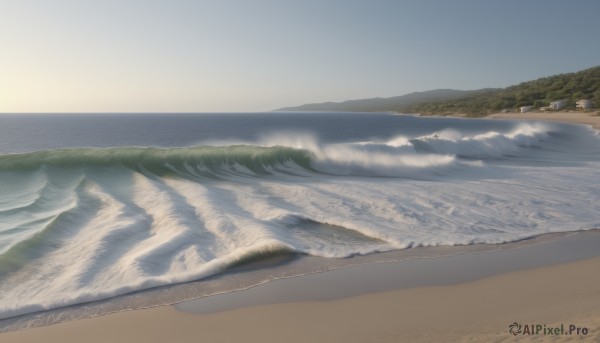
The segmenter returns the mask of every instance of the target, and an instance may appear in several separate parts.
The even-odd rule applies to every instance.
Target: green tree
[[[550,105],[545,101],[541,99],[537,99],[536,101],[535,99],[533,106],[536,108],[544,107]]]

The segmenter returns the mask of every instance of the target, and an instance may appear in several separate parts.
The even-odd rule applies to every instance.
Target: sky
[[[0,0],[0,112],[241,112],[264,111],[306,103],[402,95],[407,93],[441,88],[468,89],[503,87],[541,77],[582,70],[600,64],[600,0],[418,0],[410,1],[363,0],[218,0]]]

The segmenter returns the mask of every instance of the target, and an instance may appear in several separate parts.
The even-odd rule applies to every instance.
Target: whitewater
[[[243,119],[220,116],[164,116],[165,123],[186,122],[165,128],[154,125],[157,117],[91,118],[81,128],[103,127],[97,123],[117,122],[122,131],[106,130],[95,139],[74,129],[61,133],[41,133],[45,127],[31,128],[32,118],[1,117],[5,130],[21,127],[38,132],[23,145],[23,135],[6,131],[0,157],[0,319],[115,297],[136,291],[202,279],[263,256],[281,253],[303,254],[333,259],[422,246],[442,246],[507,243],[550,233],[600,228],[600,137],[590,127],[554,123],[421,118],[378,114],[247,114]],[[63,124],[74,120],[62,116],[55,121]],[[379,119],[386,121],[385,130],[374,122]],[[344,117],[355,124],[345,129]],[[189,129],[190,123],[207,131]],[[142,130],[151,127],[145,136],[135,130]],[[281,123],[269,127],[263,121]],[[233,125],[245,120],[249,125]]]

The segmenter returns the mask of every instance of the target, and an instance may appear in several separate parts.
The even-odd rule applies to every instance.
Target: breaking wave
[[[146,174],[217,178],[232,176],[261,176],[277,174],[292,174],[321,173],[338,175],[385,176],[423,176],[439,169],[466,166],[465,161],[459,161],[456,157],[478,158],[484,160],[517,155],[527,147],[537,147],[548,135],[548,127],[540,124],[523,124],[511,132],[504,134],[492,131],[471,136],[462,135],[457,131],[448,130],[421,137],[411,138],[399,136],[384,142],[364,142],[333,144],[322,144],[315,138],[308,135],[291,136],[275,135],[253,144],[249,143],[225,146],[204,146],[180,148],[84,148],[51,150],[20,154],[0,155],[0,171],[34,171],[43,167],[66,168],[123,168]],[[479,164],[469,163],[471,167]]]
[[[200,279],[261,258],[281,254],[305,254],[333,258],[420,246],[453,245],[509,242],[549,232],[590,229],[600,226],[600,185],[588,181],[598,175],[600,143],[593,131],[550,124],[522,123],[508,131],[468,132],[445,130],[415,137],[399,136],[385,140],[324,144],[310,135],[273,135],[257,141],[181,148],[75,148],[0,155],[0,319],[106,298],[153,287]]]

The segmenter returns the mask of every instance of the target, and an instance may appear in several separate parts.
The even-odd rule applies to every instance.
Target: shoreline
[[[600,132],[600,111],[590,112],[573,111],[569,112],[559,111],[557,112],[533,112],[519,113],[515,112],[503,113],[499,112],[490,114],[482,117],[470,117],[465,114],[457,113],[444,115],[426,114],[407,114],[396,112],[388,112],[392,115],[405,115],[423,117],[447,117],[465,119],[485,119],[516,120],[549,121],[570,124],[588,125]]]
[[[588,231],[579,231],[548,233],[525,238],[520,240],[496,244],[479,244],[448,246],[429,246],[387,251],[338,259],[325,258],[299,254],[280,254],[253,261],[200,280],[151,288],[121,295],[106,299],[21,315],[0,320],[0,333],[27,329],[121,312],[176,304],[197,299],[227,296],[233,293],[250,289],[281,279],[292,279],[352,267],[366,266],[383,263],[394,263],[417,260],[454,257],[458,255],[510,250],[539,245]],[[592,232],[600,232],[600,229],[591,229]]]
[[[210,314],[247,307],[282,303],[316,301],[328,301],[388,291],[426,287],[463,284],[505,273],[551,266],[592,258],[600,257],[600,229],[560,234],[554,237],[540,238],[501,244],[495,249],[465,251],[453,254],[392,261],[379,260],[330,270],[325,272],[312,273],[293,277],[276,279],[242,290],[189,300],[173,305],[179,310],[192,313]]]
[[[376,310],[375,303],[385,309],[390,306],[397,312],[403,304],[396,299],[415,302],[413,310],[424,312],[433,311],[437,304],[428,304],[427,299],[445,292],[460,294],[464,297],[471,293],[483,295],[493,291],[489,280],[514,286],[516,282],[529,288],[531,283],[538,284],[540,278],[554,278],[557,286],[556,295],[564,295],[573,285],[591,287],[591,283],[583,282],[582,278],[590,277],[599,282],[600,252],[597,247],[600,241],[600,229],[570,233],[532,242],[505,243],[493,250],[464,252],[457,254],[380,263],[373,262],[318,273],[279,279],[239,291],[192,300],[173,306],[163,306],[115,313],[24,330],[0,333],[1,342],[75,342],[95,337],[105,337],[101,341],[110,333],[115,341],[128,337],[127,341],[164,341],[155,329],[167,330],[164,325],[178,327],[177,341],[191,341],[200,334],[197,330],[202,327],[202,335],[218,340],[230,333],[225,327],[241,325],[249,318],[263,321],[262,326],[273,319],[273,312],[289,315],[301,307],[302,319],[309,328],[322,325],[310,319],[316,314],[340,307],[357,309],[366,306]],[[297,338],[335,341],[352,341],[346,332],[327,327],[305,336],[295,332]],[[371,336],[389,329],[389,318],[372,312],[363,324],[372,328],[367,330]],[[234,340],[250,337],[247,341],[264,340],[257,330],[226,339]],[[597,335],[600,330],[600,305],[592,313],[594,329]],[[591,295],[586,293],[586,301],[600,303],[600,293],[593,287]],[[586,271],[576,279],[552,276],[565,275],[575,270]],[[421,328],[412,330],[410,340],[424,333],[423,323],[414,323]],[[146,332],[135,328],[148,321],[156,321]],[[476,302],[465,300],[464,307],[481,306]],[[531,281],[514,281],[520,278],[530,279],[532,274],[540,274]],[[527,301],[542,301],[534,293]],[[425,303],[419,304],[413,298],[415,293]],[[384,275],[408,276],[394,280]],[[500,322],[499,329],[504,329],[509,323]],[[361,326],[346,331],[364,331]],[[491,306],[499,300],[490,298]],[[557,312],[551,318],[561,319]],[[348,310],[344,318],[354,313]],[[492,334],[488,330],[477,334]],[[520,312],[514,311],[515,321]],[[290,333],[299,329],[292,326]],[[461,275],[452,275],[451,270]],[[549,285],[544,285],[546,294]]]
[[[116,296],[111,298],[21,315],[0,320],[0,333],[23,330],[118,313],[171,305],[177,306],[182,303],[208,300],[209,303],[215,301],[210,299],[234,298],[246,291],[253,292],[255,288],[261,289],[272,282],[284,282],[288,279],[319,278],[321,274],[334,272],[343,273],[345,268],[372,268],[369,266],[402,263],[417,263],[421,261],[450,259],[464,255],[531,249],[535,250],[536,246],[568,241],[570,236],[580,237],[589,232],[598,234],[591,236],[597,238],[600,247],[600,228],[596,229],[541,234],[514,241],[495,244],[478,244],[447,246],[424,246],[360,255],[339,259],[297,254],[283,254],[268,256],[262,259],[250,262],[208,277],[194,281],[151,288]],[[561,262],[595,255],[588,249],[579,249]],[[369,292],[369,290],[354,288],[348,295],[354,295]],[[384,289],[396,289],[393,285]],[[370,291],[382,291],[381,287]],[[260,295],[265,300],[269,295]]]
[[[426,287],[377,293],[333,301],[292,303],[250,307],[209,315],[183,313],[169,306],[122,313],[20,332],[1,334],[0,338],[6,343],[29,342],[192,342],[204,341],[211,342],[274,342],[278,341],[293,342],[321,341],[334,342],[434,342],[439,341],[474,342],[545,341],[551,339],[562,341],[595,342],[600,338],[600,298],[596,289],[599,279],[597,269],[600,264],[600,257],[582,261],[554,266],[507,273],[460,285]],[[554,327],[574,325],[588,330],[588,334],[556,337],[536,336],[512,336],[507,329],[514,321],[522,325],[543,325]]]
[[[534,120],[550,121],[574,124],[590,125],[596,130],[600,130],[600,114],[597,112],[528,112],[524,113],[497,113],[491,114],[483,118],[498,119]]]

